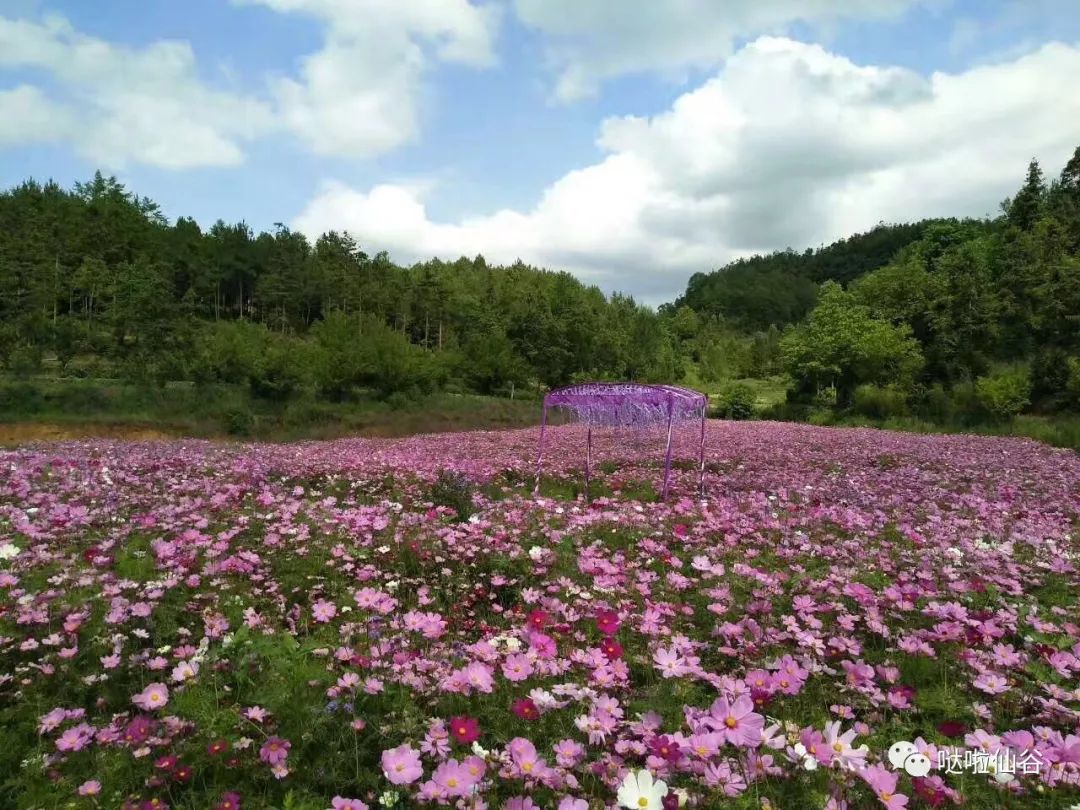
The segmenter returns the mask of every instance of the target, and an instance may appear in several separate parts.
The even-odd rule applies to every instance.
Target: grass
[[[334,438],[355,435],[394,437],[423,433],[490,428],[515,428],[537,423],[540,402],[528,397],[514,399],[450,393],[395,395],[383,400],[368,394],[340,403],[318,400],[308,392],[283,403],[255,399],[243,387],[223,385],[200,387],[187,383],[171,383],[161,388],[149,388],[108,380],[41,379],[30,381],[0,381],[0,445],[40,439],[66,439],[93,436],[138,439],[177,437],[217,438],[236,437],[273,441]]]
[[[972,425],[950,424],[939,424],[912,417],[897,417],[886,419],[871,419],[866,417],[840,416],[824,410],[813,412],[808,420],[811,424],[842,426],[867,427],[926,434],[963,433],[981,435],[1026,437],[1054,446],[1080,451],[1080,416],[1062,415],[1051,417],[1035,415],[1020,415],[1011,422],[996,424],[992,423]]]

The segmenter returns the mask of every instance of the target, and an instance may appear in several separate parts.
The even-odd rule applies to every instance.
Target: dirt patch
[[[174,434],[150,427],[135,425],[91,423],[74,423],[20,422],[18,423],[0,423],[0,445],[15,445],[36,441],[59,441],[88,438],[105,438],[138,441],[176,438]]]

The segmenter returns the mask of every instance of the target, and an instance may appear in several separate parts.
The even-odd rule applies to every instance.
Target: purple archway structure
[[[705,428],[708,400],[704,394],[689,389],[666,385],[650,385],[631,383],[585,383],[552,390],[544,398],[537,454],[535,495],[539,490],[547,416],[549,408],[563,408],[573,413],[576,419],[588,425],[585,466],[586,497],[591,474],[592,438],[592,426],[633,426],[666,424],[667,432],[662,499],[666,500],[668,494],[671,466],[673,424],[677,421],[700,420],[699,469],[699,491],[703,491]]]

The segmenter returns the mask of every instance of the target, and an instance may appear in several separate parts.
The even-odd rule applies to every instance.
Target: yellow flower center
[[[725,720],[725,725],[729,728],[735,728],[737,725],[737,720],[732,716],[728,716]]]
[[[844,750],[844,745],[839,742],[835,742],[832,747],[835,752],[839,753]]]
[[[642,808],[647,808],[650,800],[646,797],[643,796],[638,799],[638,806]]]

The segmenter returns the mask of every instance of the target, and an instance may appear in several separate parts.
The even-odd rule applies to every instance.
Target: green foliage
[[[978,378],[975,384],[975,392],[978,403],[989,418],[999,421],[1009,421],[1021,412],[1030,403],[1031,383],[1027,370],[1015,369],[1000,371]]]
[[[454,510],[459,521],[466,521],[474,513],[473,495],[474,487],[466,476],[457,472],[446,470],[441,470],[431,489],[431,501],[437,506],[445,506]]]
[[[917,342],[912,338],[907,327],[898,327],[872,316],[868,307],[858,304],[851,293],[844,291],[835,282],[827,282],[822,288],[819,303],[805,323],[789,330],[781,344],[785,367],[797,384],[800,391],[812,393],[832,384],[836,389],[838,406],[849,406],[855,388],[859,383],[911,382],[923,363]]]
[[[247,407],[243,405],[234,405],[226,408],[222,414],[221,419],[222,426],[227,434],[237,437],[250,437],[256,425],[256,415]]]
[[[1068,406],[1075,410],[1080,410],[1080,358],[1074,357],[1070,357],[1067,362],[1068,373],[1064,391]]]
[[[885,419],[910,415],[907,392],[888,386],[862,385],[855,389],[852,405],[852,412],[875,419]]]
[[[721,418],[736,420],[743,420],[752,418],[755,413],[756,397],[752,388],[745,384],[736,383],[727,387],[720,395],[714,414]]]

